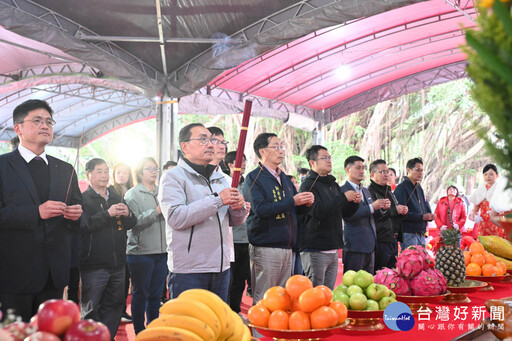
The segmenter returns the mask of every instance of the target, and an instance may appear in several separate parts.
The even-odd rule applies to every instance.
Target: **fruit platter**
[[[304,340],[321,340],[327,337],[338,334],[342,333],[345,326],[349,324],[349,320],[347,320],[342,324],[334,327],[322,329],[298,330],[279,330],[255,326],[251,324],[248,326],[253,328],[262,335],[267,337],[271,337],[277,340],[291,340],[295,341]]]
[[[476,280],[473,280],[466,278],[463,284],[459,286],[449,286],[447,290],[451,293],[443,299],[442,303],[453,304],[470,303],[471,301],[466,294],[477,292],[487,286],[487,283]]]

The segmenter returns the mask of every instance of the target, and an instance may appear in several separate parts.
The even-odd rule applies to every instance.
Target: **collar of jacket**
[[[193,163],[187,159],[183,157],[184,162],[188,165],[195,171],[199,174],[203,176],[207,179],[209,179],[216,168],[216,166],[209,164],[207,166],[199,165]]]
[[[155,183],[153,191],[150,190],[145,186],[141,183],[139,183],[133,188],[136,188],[142,192],[145,192],[150,194],[157,195],[158,193],[158,187]]]
[[[380,185],[371,179],[370,180],[372,188],[374,188],[375,192],[376,192],[385,196],[387,191],[387,193],[391,193],[392,192],[390,186],[386,185]]]
[[[336,178],[333,176],[329,174],[325,176],[319,176],[318,173],[312,170],[311,169],[308,173],[308,178],[312,179],[314,182],[316,178],[318,182],[319,181],[325,183],[331,183],[336,182]],[[318,180],[317,178],[318,175]]]

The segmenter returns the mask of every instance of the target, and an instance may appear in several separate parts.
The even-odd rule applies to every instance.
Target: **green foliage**
[[[336,179],[340,181],[346,178],[346,173],[344,167],[344,160],[350,156],[358,154],[352,145],[345,144],[340,141],[328,141],[323,144],[329,151],[331,155],[332,159],[332,175],[336,177]]]

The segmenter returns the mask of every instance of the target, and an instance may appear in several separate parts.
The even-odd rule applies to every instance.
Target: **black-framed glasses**
[[[158,172],[159,170],[159,168],[155,167],[147,167],[142,169],[145,170],[149,172]]]
[[[47,118],[45,119],[42,117],[36,117],[36,118],[28,120],[25,120],[18,122],[19,124],[29,121],[35,124],[36,126],[40,127],[44,124],[42,123],[46,123],[47,126],[52,127],[56,124],[56,121],[51,118]]]
[[[188,142],[193,140],[197,140],[202,145],[207,145],[209,141],[210,142],[214,145],[216,145],[221,144],[226,145],[230,143],[227,141],[222,141],[214,137],[209,138],[205,137],[199,137],[197,138],[193,138],[182,141],[184,142]]]
[[[376,173],[379,173],[384,175],[387,174],[389,175],[390,171],[388,170],[379,170],[381,171],[376,171]]]

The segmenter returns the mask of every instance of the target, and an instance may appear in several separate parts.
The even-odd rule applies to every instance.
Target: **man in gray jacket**
[[[244,200],[237,189],[230,187],[222,173],[209,164],[214,158],[214,146],[220,142],[200,123],[193,123],[182,128],[179,134],[180,146],[184,156],[173,169],[167,172],[162,179],[159,191],[159,199],[166,224],[166,233],[168,249],[168,266],[173,275],[173,299],[183,291],[194,288],[206,289],[215,293],[227,302],[230,276],[230,253],[233,246],[229,243],[228,232],[230,226],[237,226],[246,220],[246,209]]]

